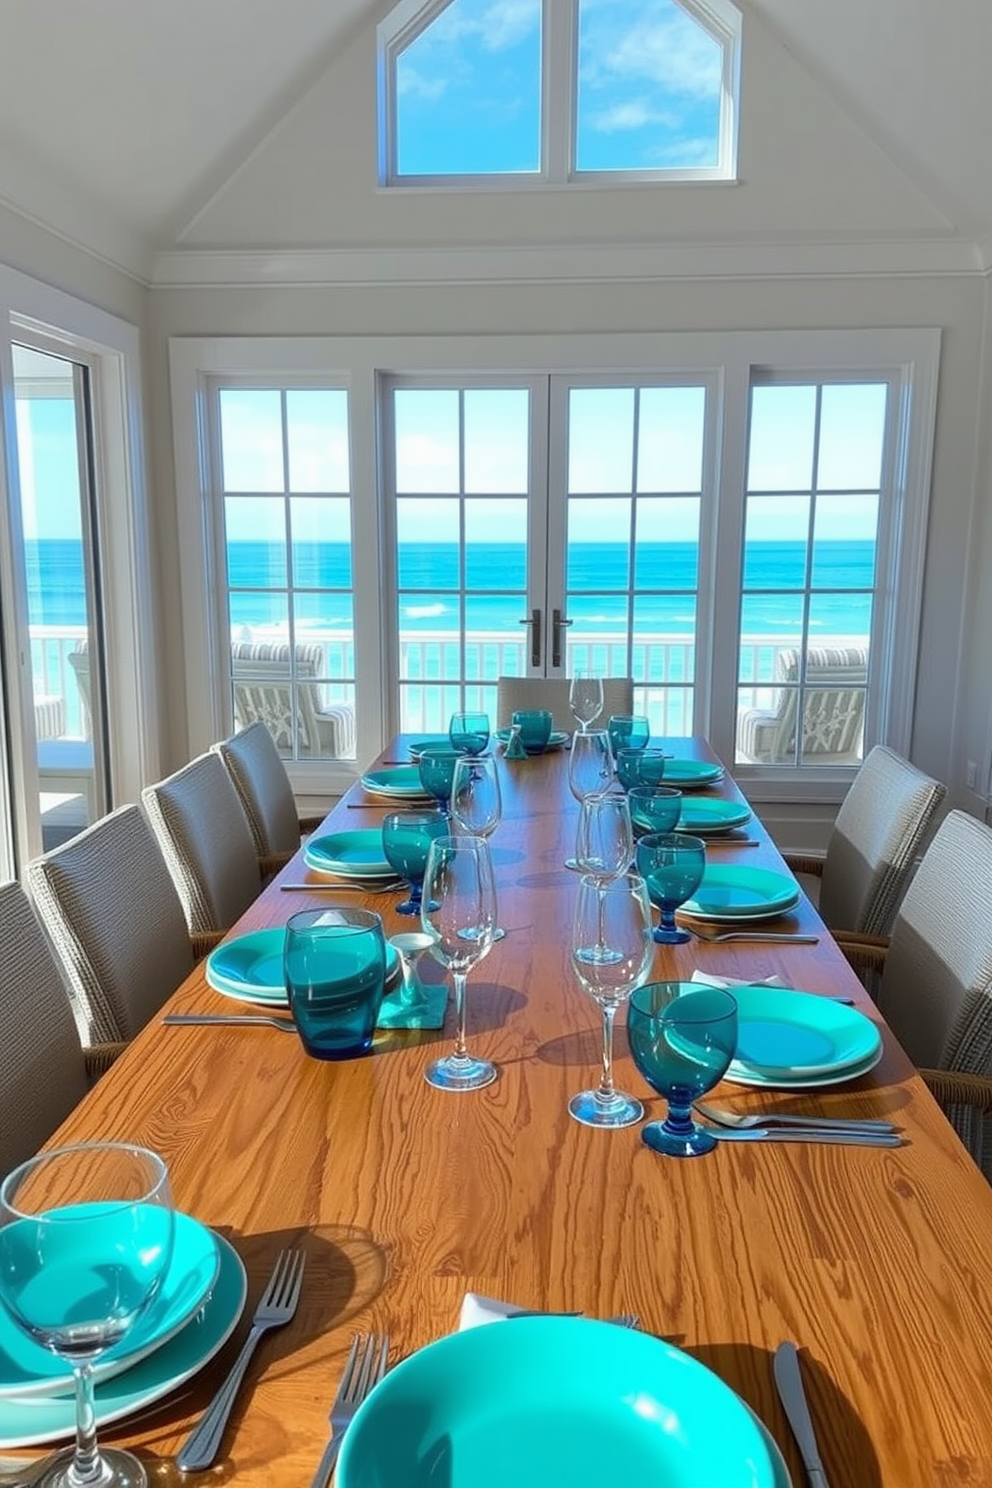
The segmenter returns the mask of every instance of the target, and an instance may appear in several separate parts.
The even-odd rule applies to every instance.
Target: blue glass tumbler
[[[284,976],[290,1008],[304,1048],[310,1056],[324,1060],[353,1058],[369,1051],[383,998],[385,971],[385,942],[381,918],[374,912],[357,908],[328,907],[298,912],[287,921],[284,955]]]

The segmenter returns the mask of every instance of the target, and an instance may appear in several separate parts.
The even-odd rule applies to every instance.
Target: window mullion
[[[577,59],[577,0],[544,0],[542,27],[542,98],[541,102],[542,172],[547,181],[561,184],[569,180],[574,168],[574,124],[577,87],[575,71]]]

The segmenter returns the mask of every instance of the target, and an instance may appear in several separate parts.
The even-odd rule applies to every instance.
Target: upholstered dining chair
[[[322,816],[301,817],[298,812],[290,780],[282,758],[267,726],[260,719],[211,747],[224,764],[237,792],[249,826],[263,877],[284,865],[300,847],[301,836],[315,830],[323,820]]]
[[[509,727],[514,711],[529,709],[545,709],[552,712],[554,729],[564,731],[574,731],[576,724],[569,707],[570,678],[530,678],[502,676],[497,679],[497,727]],[[591,726],[605,728],[608,718],[613,714],[633,714],[633,682],[631,678],[612,677],[603,679],[604,706],[601,715]]]
[[[108,814],[67,842],[25,865],[25,884],[61,964],[81,1042],[86,1046],[133,1038],[188,975],[205,944],[192,943],[172,880],[149,824],[136,805],[126,805]]]
[[[861,936],[840,942],[842,950],[859,974],[871,973],[878,978],[876,998],[880,1012],[926,1081],[987,1179],[992,1183],[992,829],[962,811],[949,811],[925,852],[894,919],[890,937]]]
[[[252,836],[238,793],[220,756],[209,750],[175,773],[142,791],[142,802],[173,882],[191,935],[226,931],[259,895],[263,880]]]
[[[10,882],[0,885],[0,1036],[0,1178],[36,1152],[87,1091],[93,1078],[105,1069],[124,1045],[115,1044],[83,1051],[62,973],[40,923],[20,883]]]
[[[947,791],[945,786],[922,772],[886,746],[875,746],[864,760],[838,812],[824,857],[787,853],[783,855],[830,929],[838,936],[846,932],[887,934],[937,811]]]

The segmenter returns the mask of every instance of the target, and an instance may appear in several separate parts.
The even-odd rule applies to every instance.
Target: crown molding
[[[987,273],[992,253],[992,237],[984,245],[958,239],[790,242],[739,242],[563,245],[445,248],[393,247],[252,250],[196,249],[163,252],[155,258],[151,288],[397,286],[610,282],[727,279],[773,280],[818,277],[967,276]]]
[[[153,246],[138,233],[67,185],[52,186],[41,171],[28,170],[16,156],[5,153],[2,158],[4,188],[0,193],[0,207],[76,251],[148,288],[154,259]]]

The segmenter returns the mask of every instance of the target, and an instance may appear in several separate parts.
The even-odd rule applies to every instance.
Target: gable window
[[[401,0],[379,27],[380,119],[380,180],[384,185],[485,184],[543,185],[595,180],[733,179],[736,169],[736,129],[741,16],[730,0],[630,0],[622,6],[591,0]]]

